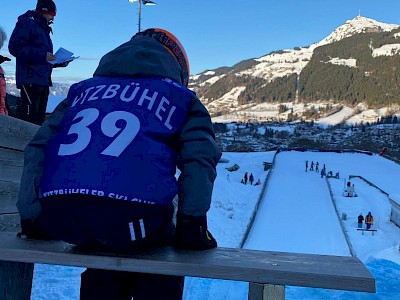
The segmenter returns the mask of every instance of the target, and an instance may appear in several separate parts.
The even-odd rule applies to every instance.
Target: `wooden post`
[[[34,265],[33,263],[14,262],[4,261],[0,261],[0,299],[13,300],[30,300],[31,294]],[[13,232],[13,236],[16,238],[17,231],[20,230],[19,219],[19,215],[16,213],[12,213],[12,207],[8,206],[2,207],[1,196],[0,199],[0,232]],[[1,211],[9,212],[2,215]],[[1,185],[0,187],[0,195],[1,193]],[[11,212],[6,209],[9,208]]]
[[[266,284],[250,283],[249,287],[248,300],[284,300],[285,298],[285,287],[280,285]]]
[[[1,261],[0,259],[0,299],[15,300],[30,300],[31,294],[33,276],[34,264],[32,263]],[[19,222],[19,215],[16,213],[0,214],[0,232],[15,232],[15,236],[20,227]],[[2,210],[1,201],[0,202],[0,211]]]
[[[0,261],[0,299],[30,300],[31,296],[33,274],[34,264],[30,263],[8,262]]]
[[[0,148],[1,146],[0,159],[0,231],[13,232],[20,231],[19,218],[18,212],[15,205],[19,187],[19,183],[23,164],[23,151],[26,145],[39,128],[39,126],[14,118],[0,114]],[[33,263],[13,262],[0,261],[0,299],[15,300],[30,300],[31,294],[34,265]]]

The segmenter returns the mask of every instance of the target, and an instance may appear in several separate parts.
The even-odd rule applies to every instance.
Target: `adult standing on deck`
[[[49,63],[57,58],[53,54],[53,45],[50,36],[52,30],[50,26],[53,22],[56,15],[56,4],[51,0],[38,0],[35,10],[30,10],[18,17],[18,20],[10,38],[9,45],[9,52],[16,57],[16,85],[20,91],[21,99],[21,103],[18,114],[21,119],[41,126],[44,121],[49,93],[49,89],[52,84],[51,76],[53,67],[64,67],[69,63],[53,65]]]

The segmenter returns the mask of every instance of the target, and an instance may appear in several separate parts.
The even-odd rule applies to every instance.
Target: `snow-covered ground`
[[[218,164],[218,176],[216,180],[211,208],[208,215],[210,229],[221,247],[239,247],[251,218],[265,180],[269,173],[269,179],[251,231],[244,248],[307,253],[329,254],[343,256],[351,255],[351,251],[363,262],[377,279],[377,294],[372,294],[320,289],[293,287],[286,287],[286,299],[375,299],[384,300],[400,299],[400,229],[389,221],[390,207],[388,197],[359,178],[351,178],[358,197],[349,198],[343,196],[343,188],[350,175],[361,176],[380,188],[395,199],[400,199],[400,189],[398,182],[400,166],[382,157],[363,154],[289,151],[277,153],[274,168],[269,171],[264,171],[263,162],[273,162],[275,152],[242,153],[224,153],[222,157],[230,162]],[[32,300],[66,300],[79,299],[79,289],[81,268],[35,265]],[[186,278],[184,296],[184,300],[247,300],[248,283],[196,278]],[[319,162],[321,168],[324,163],[328,171],[339,172],[340,179],[331,178],[327,180],[315,172],[305,172],[305,160]],[[369,211],[373,214],[375,221],[373,228],[378,230],[373,236],[369,231],[363,235],[357,229],[357,217],[360,212],[365,216]],[[253,173],[255,180],[261,179],[262,184],[257,186],[240,183],[245,172]],[[238,163],[240,169],[231,173],[226,168]],[[350,247],[345,240],[346,234],[350,242]],[[331,188],[333,200],[331,200],[329,188]],[[343,213],[347,217],[342,220]]]
[[[318,124],[322,126],[326,127],[329,125],[333,126],[342,123],[346,123],[346,120],[351,117],[354,113],[354,109],[344,106],[341,110],[327,117],[322,118],[315,122]],[[360,121],[357,123],[361,123],[361,120],[357,120]]]

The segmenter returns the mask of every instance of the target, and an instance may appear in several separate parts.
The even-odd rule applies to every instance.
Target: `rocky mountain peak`
[[[399,27],[400,26],[396,24],[392,24],[382,23],[370,18],[364,17],[360,15],[351,20],[347,20],[344,24],[337,28],[327,37],[318,43],[316,44],[320,45],[332,43],[343,39],[351,36],[355,34],[369,32],[379,32],[390,31]]]

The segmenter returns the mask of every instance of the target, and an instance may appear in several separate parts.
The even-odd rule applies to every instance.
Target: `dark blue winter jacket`
[[[65,195],[88,194],[142,203],[167,205],[171,204],[178,191],[178,187],[175,177],[178,152],[180,148],[179,133],[189,117],[189,104],[194,96],[193,92],[169,79],[161,78],[139,78],[95,77],[71,86],[68,96],[69,107],[55,135],[48,141],[44,154],[43,172],[41,180],[41,196]]]
[[[104,56],[101,60],[93,78],[78,83],[71,88],[67,99],[60,103],[49,118],[40,128],[25,150],[25,162],[17,205],[22,219],[35,220],[41,212],[39,197],[54,194],[87,193],[129,200],[136,198],[157,203],[171,202],[170,193],[179,193],[178,213],[193,216],[204,216],[210,207],[213,185],[216,175],[216,166],[221,156],[215,138],[210,116],[207,110],[195,94],[182,86],[181,68],[169,51],[153,38],[143,37],[124,43]],[[87,164],[82,164],[80,169],[81,175],[75,177],[74,162],[70,166],[69,177],[65,178],[71,186],[57,183],[56,173],[48,186],[42,182],[46,175],[45,151],[63,130],[64,121],[72,116],[77,118],[72,125],[65,141],[56,149],[61,149],[57,164],[80,155],[79,159],[87,160]],[[98,172],[104,175],[105,182],[110,182],[111,191],[104,188],[103,183],[95,186],[94,181],[101,182],[96,177],[85,179],[86,188],[80,184],[81,176],[92,176],[89,170],[97,167],[93,165],[96,158],[103,161],[98,162]],[[114,140],[122,138],[122,131],[130,135],[135,132],[135,139],[124,145]],[[123,168],[115,154],[115,145],[123,146],[120,155],[131,155],[130,159],[125,157]],[[149,171],[153,172],[155,180],[149,180],[146,186],[140,186],[142,178],[147,179],[143,173]],[[105,173],[100,169],[105,163],[114,168],[112,173]],[[180,172],[178,182],[173,178],[177,167]],[[109,181],[121,176],[120,183],[127,186],[119,187],[117,181]],[[117,125],[124,129],[129,126],[128,131],[121,130],[121,134],[117,133]],[[54,165],[52,172],[60,172],[59,165]],[[79,116],[73,113],[76,108],[82,108]],[[136,132],[130,129],[138,128],[140,122],[140,130]],[[98,131],[98,135],[91,135],[94,130]],[[106,113],[107,106],[113,109]],[[162,196],[153,193],[159,191]],[[124,122],[121,117],[131,122]],[[142,155],[144,162],[139,162]],[[137,168],[132,164],[139,163]],[[98,151],[95,156],[92,151]]]
[[[47,24],[47,22],[43,15],[39,14],[34,11],[27,11],[26,13],[18,17],[18,21],[9,41],[9,52],[16,57],[16,83],[19,88],[24,84],[30,84],[50,86],[52,85],[51,78],[52,66],[46,59],[47,52],[53,53],[53,45],[50,36],[50,28]]]

